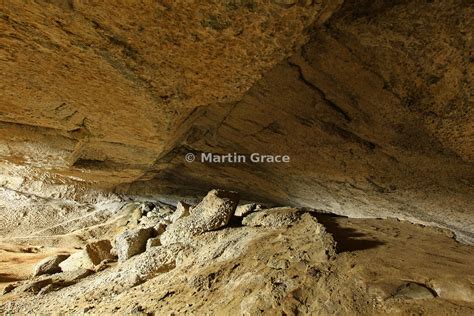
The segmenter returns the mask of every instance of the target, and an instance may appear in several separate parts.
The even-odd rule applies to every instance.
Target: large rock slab
[[[160,239],[162,245],[166,245],[179,242],[184,242],[189,241],[192,236],[206,232],[218,229],[227,225],[235,211],[239,198],[238,193],[230,191],[218,190],[212,190],[204,198],[193,210],[192,214],[178,220],[174,223],[168,226],[166,231],[161,235]]]

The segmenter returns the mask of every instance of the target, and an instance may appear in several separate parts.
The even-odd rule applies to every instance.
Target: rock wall
[[[189,131],[184,142],[155,166],[155,179],[131,185],[132,192],[143,192],[151,188],[178,192],[184,187],[207,189],[217,185],[240,190],[255,199],[264,198],[283,204],[306,205],[350,216],[398,217],[418,222],[443,226],[455,230],[463,240],[472,240],[473,226],[471,201],[473,193],[473,106],[468,92],[472,87],[472,61],[467,49],[472,41],[465,31],[472,20],[468,18],[469,8],[460,2],[391,4],[378,1],[368,5],[364,11],[348,1],[325,28],[314,29],[310,42],[297,53],[273,68],[239,102],[212,105],[201,109],[189,126]],[[233,164],[185,163],[184,156],[189,151],[199,157],[200,153],[287,154],[291,156],[290,164]],[[145,178],[149,180],[153,172],[149,171]]]
[[[105,188],[128,194],[200,194],[215,186],[240,190],[245,196],[284,204],[305,205],[351,216],[391,216],[451,228],[467,242],[473,238],[472,200],[474,179],[474,128],[472,96],[472,48],[473,8],[467,1],[296,1],[160,1],[126,5],[108,1],[92,3],[57,0],[27,3],[8,1],[2,2],[0,50],[1,70],[0,134],[1,184],[11,189],[38,192],[52,186]],[[183,156],[188,152],[288,154],[292,158],[289,164],[220,164],[186,163]]]

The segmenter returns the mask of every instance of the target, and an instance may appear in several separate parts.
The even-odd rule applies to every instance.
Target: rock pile
[[[234,239],[225,242],[217,249],[197,255],[195,251],[203,240],[200,236],[208,233],[210,238],[221,229],[227,226],[233,217],[245,227],[251,228],[264,227],[271,230],[293,225],[299,222],[314,228],[315,237],[319,232],[319,224],[310,218],[303,219],[304,211],[296,208],[282,208],[266,209],[261,205],[255,203],[239,205],[239,195],[235,192],[220,190],[211,190],[198,205],[193,206],[180,201],[175,209],[169,206],[150,202],[130,204],[124,208],[127,214],[119,224],[125,228],[109,240],[105,239],[88,243],[83,249],[70,255],[60,255],[44,259],[35,267],[32,280],[11,285],[3,292],[44,294],[69,286],[94,274],[100,274],[87,280],[89,285],[84,285],[83,291],[108,291],[119,292],[142,283],[160,274],[174,269],[179,262],[184,262],[190,253],[199,258],[190,259],[193,262],[206,262],[218,256],[223,258],[235,256],[241,251],[238,246],[230,252],[225,249],[236,243]],[[268,266],[277,269],[283,269],[290,264],[290,259],[276,258],[268,259]],[[322,252],[312,251],[312,256],[318,260],[327,260],[327,248]]]

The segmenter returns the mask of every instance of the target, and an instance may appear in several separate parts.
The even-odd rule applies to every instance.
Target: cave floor
[[[474,315],[474,247],[456,242],[450,233],[440,229],[418,225],[393,219],[354,219],[336,216],[317,214],[316,218],[333,237],[336,243],[337,255],[331,260],[318,280],[308,281],[308,273],[314,276],[314,272],[300,271],[296,277],[305,293],[292,292],[299,302],[298,312],[309,313],[324,313],[341,312],[351,314],[405,314]],[[98,297],[88,296],[80,297],[79,293],[71,292],[61,294],[62,290],[37,297],[17,297],[11,294],[0,297],[1,311],[27,312],[31,311],[48,312],[55,310],[67,312],[111,312],[128,313],[136,310],[161,314],[207,312],[213,314],[238,314],[247,294],[238,291],[230,292],[225,291],[243,274],[235,266],[245,264],[248,257],[248,278],[267,273],[262,270],[252,270],[251,253],[261,251],[250,247],[246,255],[237,262],[227,261],[196,265],[183,271],[174,270],[164,283],[162,276],[149,280],[118,295],[111,294]],[[2,285],[28,278],[35,263],[44,257],[57,253],[70,252],[74,249],[18,245],[2,243],[0,247],[0,273]],[[195,280],[197,276],[215,276],[204,285],[193,286],[196,282],[184,282],[180,274],[187,280]],[[279,306],[279,310],[294,310],[289,300],[283,300],[283,306]],[[222,296],[229,296],[228,305],[222,306]],[[73,295],[78,295],[71,302],[63,298]],[[293,273],[288,270],[285,275]]]

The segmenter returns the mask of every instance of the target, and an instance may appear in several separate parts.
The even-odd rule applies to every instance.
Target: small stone
[[[153,235],[154,229],[150,227],[151,228],[139,228],[128,230],[117,236],[115,240],[115,248],[117,249],[117,253],[119,262],[123,262],[135,255],[142,253],[146,250],[146,244],[148,239]]]
[[[435,297],[431,290],[426,287],[426,286],[415,283],[407,283],[398,288],[396,292],[393,296],[394,298],[407,299],[430,299]]]
[[[69,257],[69,255],[60,254],[60,255],[51,256],[44,259],[39,262],[35,267],[32,275],[33,277],[45,274],[52,274],[56,273],[61,272],[60,266],[58,265]]]
[[[1,295],[5,295],[13,291],[17,286],[17,284],[9,284],[5,286],[2,291]]]
[[[92,306],[87,306],[83,308],[83,313],[86,313],[92,310],[93,309],[95,308]]]
[[[151,249],[152,247],[161,246],[160,238],[159,237],[156,237],[148,239],[146,245],[146,249],[147,251]]]
[[[109,262],[105,260],[103,261],[98,265],[94,267],[94,271],[97,272],[103,271],[104,270],[108,268],[109,266]]]
[[[177,221],[178,219],[183,218],[191,214],[189,210],[191,206],[191,205],[188,204],[180,201],[177,205],[176,210],[172,215],[170,219],[173,223]]]
[[[39,296],[44,295],[53,291],[54,291],[55,288],[53,284],[50,284],[44,287],[39,291],[37,295]]]
[[[283,270],[288,268],[289,266],[289,261],[285,259],[278,258],[274,256],[273,256],[268,260],[267,265],[267,266],[273,269],[279,270]]]
[[[140,208],[142,212],[142,214],[147,214],[149,212],[153,211],[156,207],[156,205],[152,202],[143,202],[140,206]]]
[[[155,233],[156,236],[160,235],[165,232],[166,228],[166,225],[162,223],[160,223],[154,227]]]
[[[251,213],[257,208],[257,204],[255,203],[251,203],[249,204],[245,204],[237,206],[236,210],[234,215],[237,217],[244,217],[247,215]]]

